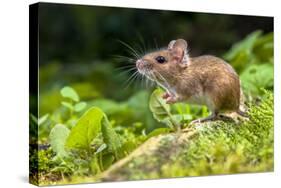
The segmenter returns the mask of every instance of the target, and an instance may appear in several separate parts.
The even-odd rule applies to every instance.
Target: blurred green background
[[[119,125],[131,127],[132,124],[141,123],[143,128],[148,131],[158,126],[148,109],[148,98],[152,90],[138,80],[129,85],[127,81],[133,72],[122,68],[132,63],[125,59],[116,58],[116,55],[132,57],[127,48],[117,40],[124,41],[137,50],[141,49],[147,51],[160,47],[166,47],[170,40],[181,38],[188,40],[190,56],[195,56],[205,54],[210,54],[224,58],[229,61],[240,74],[248,68],[252,75],[258,69],[269,71],[264,75],[270,84],[265,83],[266,87],[273,89],[273,64],[270,68],[266,67],[254,67],[254,72],[249,65],[262,63],[273,62],[273,34],[273,18],[265,17],[196,13],[175,11],[149,10],[106,7],[71,5],[41,3],[39,7],[39,25],[40,75],[39,79],[40,89],[39,112],[41,117],[50,113],[54,122],[65,122],[67,118],[67,108],[61,104],[62,98],[60,91],[64,86],[69,86],[75,89],[79,95],[81,101],[87,101],[87,106],[76,118],[88,108],[92,106],[98,106]],[[235,48],[234,44],[244,39],[244,43]],[[245,77],[252,82],[253,76],[246,73]],[[258,90],[252,95],[258,95]]]

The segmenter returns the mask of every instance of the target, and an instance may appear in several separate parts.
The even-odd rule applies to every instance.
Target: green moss
[[[213,123],[209,126],[205,126],[199,132],[199,136],[186,146],[186,148],[179,156],[176,160],[162,167],[162,172],[165,177],[202,175],[219,174],[239,173],[244,172],[256,172],[269,171],[273,170],[273,95],[268,92],[263,102],[257,106],[253,106],[250,110],[250,120],[238,125],[231,123],[225,123],[221,122],[217,123]]]
[[[257,172],[272,171],[274,166],[273,157],[273,93],[266,93],[265,97],[259,105],[252,106],[249,111],[250,119],[237,124],[219,121],[209,123],[205,123],[195,128],[199,134],[175,150],[175,147],[171,148],[171,146],[167,140],[169,138],[163,140],[163,144],[160,145],[159,151],[152,156],[142,156],[134,159],[114,173],[125,180],[165,178],[187,176],[197,176],[219,174],[226,174],[252,172]]]

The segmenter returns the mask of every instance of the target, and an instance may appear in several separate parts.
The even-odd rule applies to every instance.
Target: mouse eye
[[[161,56],[156,57],[155,59],[157,62],[162,64],[162,63],[166,62],[166,61],[165,57]]]

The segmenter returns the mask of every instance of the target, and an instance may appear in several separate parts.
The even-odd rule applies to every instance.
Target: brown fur
[[[232,67],[222,59],[210,55],[206,55],[192,58],[188,58],[188,63],[184,64],[175,59],[172,51],[168,49],[155,52],[145,55],[142,59],[142,63],[138,67],[139,71],[146,70],[144,74],[164,87],[168,91],[176,93],[178,101],[185,102],[183,101],[207,105],[212,112],[235,111],[239,111],[240,101],[240,81],[238,76]],[[165,63],[157,63],[155,59],[158,56],[163,56],[168,61]]]
[[[189,85],[192,79],[197,81],[192,85],[201,85],[200,89],[201,89],[203,93],[209,94],[212,99],[214,103],[216,108],[213,110],[224,111],[235,111],[239,109],[240,99],[240,83],[238,75],[235,72],[230,65],[223,61],[223,60],[213,56],[201,56],[191,59],[191,65],[185,70],[184,74],[186,78],[183,82],[183,85]],[[186,90],[189,87],[185,87]],[[189,93],[192,95],[193,93]]]

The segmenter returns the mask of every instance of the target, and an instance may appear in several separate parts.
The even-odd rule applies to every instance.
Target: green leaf
[[[79,112],[83,110],[83,108],[84,110],[87,105],[87,103],[85,102],[80,102],[74,105],[74,111]]]
[[[178,122],[189,120],[192,120],[192,115],[188,114],[181,114],[183,115],[179,114],[172,115],[172,117]]]
[[[101,129],[104,142],[107,146],[108,147],[108,151],[114,153],[117,159],[120,153],[119,149],[121,148],[122,144],[121,140],[119,136],[112,127],[106,116],[105,116],[102,122],[102,126]]]
[[[255,46],[262,34],[262,32],[258,30],[248,35],[246,38],[239,42],[234,44],[230,50],[224,55],[224,58],[231,63],[231,64],[235,69],[236,71],[240,72],[244,69],[245,65],[245,64],[257,62],[258,61],[257,56],[254,52],[254,50]]]
[[[49,115],[50,114],[45,114],[45,115],[39,118],[38,123],[39,127],[41,125],[48,119]]]
[[[160,89],[156,89],[151,95],[149,103],[149,107],[152,113],[153,113],[153,117],[158,121],[160,122],[169,116],[170,111],[170,107],[162,98],[163,91]]]
[[[248,92],[252,94],[253,95],[258,95],[263,93],[262,88],[269,89],[273,89],[274,77],[274,71],[273,64],[268,63],[266,64],[256,65],[254,64],[245,69],[242,73],[240,77],[241,79],[243,88],[245,92]]]
[[[92,141],[98,134],[101,130],[101,122],[104,117],[104,115],[103,111],[96,107],[93,107],[84,113],[82,117],[78,120],[77,124],[73,127],[68,137],[66,143],[66,148],[85,149],[89,149]]]
[[[56,124],[52,129],[49,136],[50,143],[53,150],[58,156],[62,156],[62,157],[67,155],[67,153],[64,148],[65,142],[68,136],[70,131],[69,130],[65,125],[61,124]]]
[[[255,55],[259,58],[260,62],[269,62],[270,60],[273,56],[274,46],[273,38],[273,34],[272,32],[267,34],[259,38],[255,44],[254,51]]]
[[[72,104],[68,102],[62,101],[61,104],[71,110],[73,110],[73,105]]]
[[[158,88],[159,89],[154,90],[154,91],[151,95],[149,103],[149,107],[151,111],[153,114],[153,116],[156,120],[165,124],[169,127],[174,129],[178,129],[179,127],[179,122],[175,119],[171,113],[171,109],[169,105],[167,104],[166,103],[164,99],[162,98],[163,92],[162,90]]]
[[[70,98],[72,100],[76,102],[80,102],[78,101],[80,100],[78,95],[76,91],[72,88],[68,86],[67,86],[63,88],[62,88],[60,92],[62,96],[66,98]]]
[[[256,31],[250,34],[243,40],[233,45],[233,47],[225,54],[225,58],[230,61],[234,59],[238,55],[242,52],[246,52],[246,54],[250,54],[255,44],[255,43],[260,36],[261,36],[262,32],[260,31]]]

